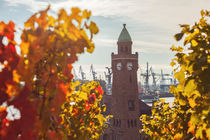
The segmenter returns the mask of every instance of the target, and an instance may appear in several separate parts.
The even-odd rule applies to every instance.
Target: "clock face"
[[[132,70],[133,66],[131,62],[128,62],[127,64],[127,68],[129,71]]]
[[[116,66],[117,70],[121,70],[122,66],[123,65],[119,62],[119,64],[118,62]]]

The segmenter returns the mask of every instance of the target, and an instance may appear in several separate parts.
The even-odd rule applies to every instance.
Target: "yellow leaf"
[[[192,114],[191,116],[191,120],[190,120],[192,124],[196,124],[201,120],[199,118],[196,114]]]
[[[175,73],[174,76],[177,80],[178,79],[181,84],[183,84],[183,83],[185,80],[185,73],[182,71]]]
[[[183,106],[186,105],[186,101],[182,99],[177,100],[179,101],[179,104]]]
[[[181,139],[183,136],[183,134],[177,133],[174,137],[175,140],[181,140]]]
[[[60,9],[59,11],[58,18],[59,21],[64,20],[68,18],[68,16],[65,10],[64,9]]]
[[[83,92],[80,92],[79,97],[79,98],[83,100],[87,100],[88,98],[87,97],[87,93]]]
[[[94,22],[91,21],[89,27],[89,28],[91,32],[91,33],[96,34],[97,34],[99,30],[97,26]]]
[[[14,96],[16,93],[15,88],[12,84],[8,84],[6,85],[7,87],[6,93],[10,96]]]
[[[29,47],[29,43],[27,43],[23,41],[22,42],[20,45],[21,51],[22,56],[23,55],[28,54]]]
[[[207,138],[210,139],[210,128],[209,128],[207,129],[206,130]]]
[[[25,23],[24,26],[25,24],[25,28],[31,28],[33,31],[35,27],[34,28],[35,19],[36,21],[36,16],[37,14],[36,13],[30,17]]]
[[[190,98],[189,101],[190,106],[193,108],[196,106],[195,100]]]
[[[191,133],[189,132],[194,133],[195,125],[190,125],[188,130],[187,133]]]
[[[208,55],[207,58],[207,62],[210,63],[210,55]]]
[[[179,46],[177,49],[178,52],[182,52],[183,50],[183,48]]]
[[[176,51],[177,49],[177,47],[173,45],[172,45],[170,49],[173,51]]]
[[[173,66],[177,64],[173,61],[169,64],[173,67]]]
[[[13,70],[13,81],[17,82],[18,84],[20,80],[20,75],[18,74],[16,70]]]
[[[89,42],[91,43],[88,45],[91,45],[87,48],[87,52],[92,53],[93,52],[95,47],[93,43]]]
[[[184,91],[188,93],[189,93],[193,92],[196,88],[195,81],[193,80],[189,80],[191,81],[188,81],[187,85],[185,87]]]
[[[203,130],[200,126],[196,131],[196,135],[195,133],[196,138],[198,138],[203,139],[203,135],[202,130]]]
[[[197,46],[198,45],[197,41],[193,40],[192,39],[191,43],[193,47]]]
[[[89,18],[91,15],[91,11],[88,11],[85,9],[82,14],[83,18],[89,19]]]

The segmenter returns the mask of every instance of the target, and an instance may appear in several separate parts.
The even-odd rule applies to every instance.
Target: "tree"
[[[77,55],[86,52],[92,53],[94,49],[94,44],[92,41],[93,36],[99,32],[98,28],[94,22],[89,20],[91,12],[86,10],[82,11],[78,8],[71,8],[71,14],[67,14],[65,10],[61,9],[55,18],[47,13],[50,9],[50,5],[47,9],[34,14],[25,22],[25,26],[21,36],[21,43],[17,44],[14,39],[15,25],[12,21],[7,24],[0,22],[0,60],[2,68],[0,71],[0,105],[3,103],[8,105],[0,106],[0,139],[4,140],[23,139],[67,139],[70,137],[77,140],[79,135],[85,136],[85,138],[96,139],[105,126],[104,123],[106,120],[101,114],[101,107],[100,102],[103,92],[100,86],[97,82],[93,82],[83,85],[79,91],[74,91],[74,84],[71,82],[73,77],[71,72],[73,63],[79,59]],[[19,118],[15,118],[16,114],[12,114],[13,119],[8,117],[9,112],[8,108],[12,106],[21,113]],[[17,55],[15,47],[20,47],[21,51],[21,56]],[[89,36],[86,32],[90,32]]]
[[[196,23],[192,26],[188,25],[180,25],[182,31],[174,36],[177,41],[182,39],[185,35],[184,44],[185,47],[186,45],[185,52],[183,47],[179,46],[179,47],[172,46],[171,50],[177,52],[174,59],[172,60],[171,65],[174,67],[175,77],[179,81],[179,85],[177,87],[173,86],[170,87],[170,92],[174,93],[175,97],[174,105],[170,108],[168,104],[163,101],[156,102],[152,110],[152,116],[148,116],[144,115],[140,117],[143,123],[143,131],[151,137],[149,138],[160,139],[210,139],[210,97],[210,81],[209,77],[210,71],[210,24],[208,23],[210,15],[210,12],[202,10],[201,13],[201,19]]]

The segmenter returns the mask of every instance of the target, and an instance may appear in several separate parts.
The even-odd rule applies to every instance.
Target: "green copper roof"
[[[132,41],[130,36],[129,33],[126,28],[126,24],[123,24],[124,27],[123,28],[118,39],[118,42],[131,42]]]

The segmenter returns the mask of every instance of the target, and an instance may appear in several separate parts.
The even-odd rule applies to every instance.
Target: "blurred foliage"
[[[0,140],[30,139],[77,139],[82,136],[85,139],[97,139],[102,130],[105,126],[106,119],[101,114],[101,107],[100,102],[103,92],[100,86],[97,82],[93,82],[85,84],[81,87],[79,91],[74,91],[75,84],[71,82],[73,78],[72,71],[72,64],[79,59],[77,55],[86,52],[92,53],[94,50],[93,36],[98,33],[99,29],[93,21],[89,21],[92,12],[86,10],[82,11],[78,8],[72,8],[69,15],[63,8],[59,11],[56,18],[52,16],[48,15],[50,5],[47,9],[34,14],[25,22],[25,26],[22,32],[21,39],[21,43],[17,44],[14,39],[15,25],[12,21],[7,24],[0,22],[0,63],[1,67],[0,74],[0,106],[0,133]],[[12,106],[20,112],[19,119],[16,112],[11,112],[7,109]],[[21,55],[18,55],[16,51],[17,46],[21,49]],[[13,113],[11,117],[7,117],[9,113]],[[70,104],[74,101],[74,105]]]
[[[179,41],[184,37],[184,44],[185,48],[180,46],[178,47],[172,45],[171,50],[176,52],[176,57],[172,61],[170,65],[174,67],[175,77],[179,82],[177,87],[173,85],[170,88],[170,92],[175,94],[175,100],[173,106],[169,108],[169,104],[168,104],[161,100],[161,101],[155,103],[152,109],[152,116],[148,116],[144,115],[140,118],[143,124],[143,130],[139,131],[146,133],[150,139],[210,139],[210,76],[210,26],[209,22],[210,12],[202,10],[201,13],[201,19],[196,23],[192,26],[188,25],[180,25],[182,31],[175,35],[175,39]]]

